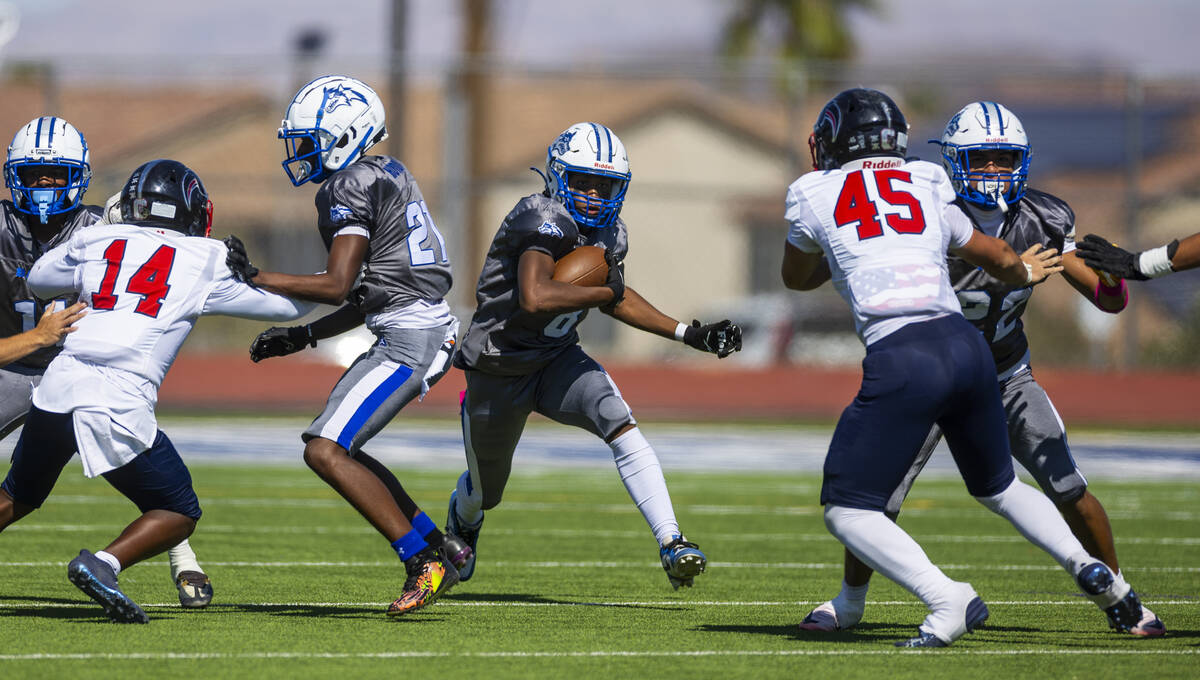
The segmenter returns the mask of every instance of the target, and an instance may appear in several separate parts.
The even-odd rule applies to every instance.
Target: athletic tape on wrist
[[[1139,253],[1137,264],[1138,270],[1144,275],[1150,278],[1156,278],[1173,272],[1168,251],[1170,245],[1165,245]]]
[[[685,334],[688,327],[685,323],[678,323],[674,333],[674,336],[676,340],[681,342],[684,341]]]
[[[1032,265],[1028,263],[1023,263],[1025,267],[1027,274],[1025,285],[1028,285],[1032,283],[1034,278]]]

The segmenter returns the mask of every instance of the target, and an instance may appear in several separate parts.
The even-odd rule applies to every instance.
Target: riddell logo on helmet
[[[863,160],[862,169],[884,169],[900,167],[904,163],[903,159],[897,158],[888,158],[884,159],[874,160],[869,159]]]
[[[613,164],[597,162],[593,162],[593,167],[599,169],[611,170],[615,171],[616,169]]]
[[[1004,143],[1009,141],[1009,138],[1006,134],[1005,136],[991,137],[985,137],[985,143]]]

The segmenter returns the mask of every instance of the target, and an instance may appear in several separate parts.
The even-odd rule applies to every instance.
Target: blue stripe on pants
[[[370,417],[413,373],[412,368],[401,364],[398,370],[386,379],[376,388],[370,394],[358,408],[339,434],[336,442],[349,452],[354,437]]]

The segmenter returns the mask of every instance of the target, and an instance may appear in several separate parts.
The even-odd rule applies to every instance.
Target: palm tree
[[[816,60],[843,60],[853,55],[855,44],[845,22],[845,14],[854,8],[872,12],[879,11],[878,0],[741,0],[731,14],[723,30],[722,51],[727,57],[737,58],[749,56],[768,25],[782,29],[775,55],[787,63]]]

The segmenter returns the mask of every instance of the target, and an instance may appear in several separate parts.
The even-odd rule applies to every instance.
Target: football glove
[[[613,299],[599,308],[602,312],[611,314],[617,305],[624,299],[625,291],[625,286],[622,268],[620,264],[616,259],[611,250],[606,248],[604,252],[604,256],[608,269],[608,275],[604,286],[610,288],[613,292]]]
[[[235,279],[248,285],[255,287],[253,279],[259,272],[258,268],[252,265],[242,242],[238,237],[231,235],[222,240],[228,250],[226,262]]]
[[[258,362],[266,358],[281,356],[285,356],[304,349],[309,346],[315,347],[318,341],[313,337],[309,325],[289,327],[272,327],[260,334],[252,343],[250,349],[250,356],[253,362]]]
[[[1119,277],[1134,280],[1145,280],[1158,277],[1173,271],[1170,262],[1178,248],[1178,239],[1164,246],[1135,254],[1121,248],[1094,234],[1089,234],[1076,244],[1079,254],[1087,265],[1097,270],[1104,271]]]
[[[684,332],[683,342],[689,346],[701,351],[713,353],[722,358],[742,349],[742,333],[741,328],[727,319],[716,323],[703,325],[697,320],[693,320],[692,325],[686,328]]]
[[[103,224],[107,225],[116,224],[121,224],[123,221],[120,207],[121,191],[108,198],[104,206],[101,219],[98,224]]]

